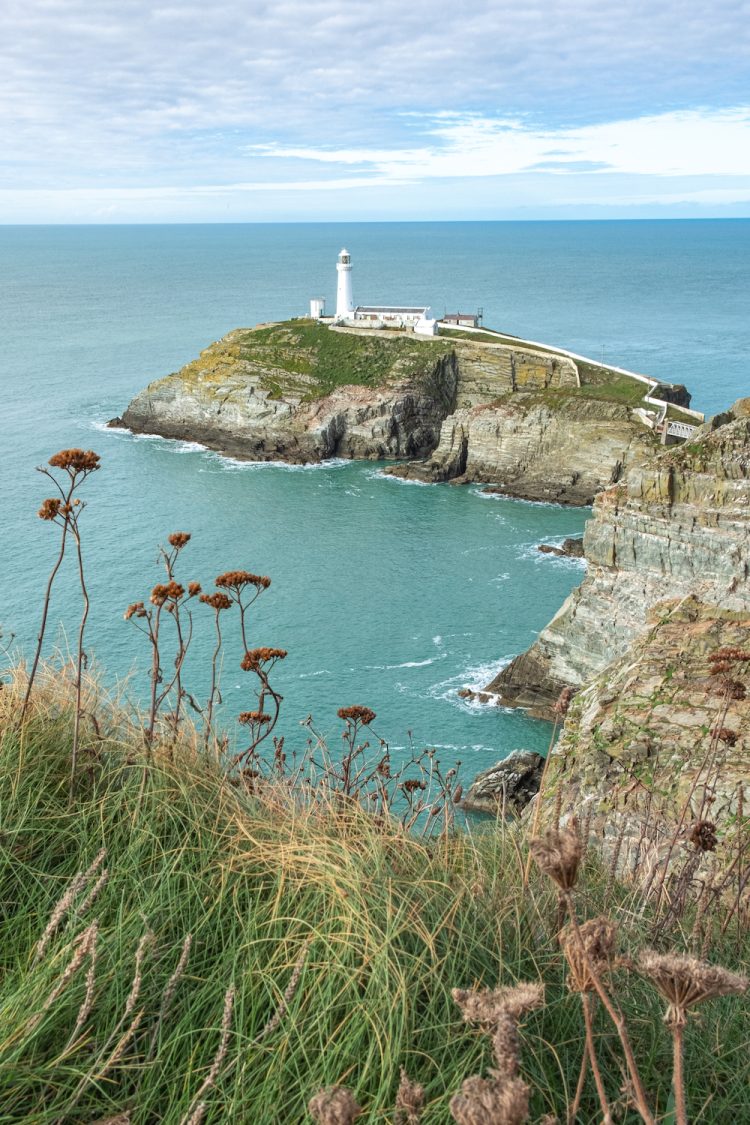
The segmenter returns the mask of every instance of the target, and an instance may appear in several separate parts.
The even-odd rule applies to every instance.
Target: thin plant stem
[[[78,519],[77,514],[72,521],[71,529],[75,540],[78,571],[83,601],[83,610],[79,625],[78,638],[76,674],[76,701],[71,759],[71,772],[69,788],[69,796],[72,801],[74,790],[82,712],[82,686],[83,668],[86,657],[83,646],[84,634],[90,607],[90,601],[84,574],[81,540],[78,528]]]
[[[592,1004],[592,998],[589,993],[584,991],[581,996],[584,1019],[587,1049],[593,1075],[603,1115],[603,1125],[612,1125],[613,1121],[596,1055],[593,1035]]]
[[[676,1125],[687,1125],[687,1116],[684,1084],[683,1061],[683,1025],[675,1023],[671,1028],[673,1039],[673,1087],[675,1102],[675,1119]]]

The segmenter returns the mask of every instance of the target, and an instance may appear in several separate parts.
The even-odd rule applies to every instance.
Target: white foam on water
[[[371,479],[381,479],[403,485],[423,487],[432,487],[432,482],[427,482],[416,480],[402,478],[388,473],[381,469],[369,471],[366,475]]]
[[[342,468],[353,463],[350,459],[340,458],[333,458],[317,462],[312,462],[301,464],[292,464],[279,460],[251,461],[224,455],[214,451],[209,451],[208,456],[212,463],[225,471],[259,471],[267,469],[275,469],[288,472],[309,472]]]

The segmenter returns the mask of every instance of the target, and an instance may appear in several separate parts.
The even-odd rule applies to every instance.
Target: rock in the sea
[[[495,816],[499,813],[519,815],[538,792],[544,765],[544,758],[536,752],[516,749],[503,760],[477,775],[460,802],[460,807],[466,811],[486,813]]]
[[[584,545],[588,569],[583,583],[574,591],[529,650],[512,661],[486,689],[499,694],[503,703],[524,707],[543,717],[551,717],[553,704],[564,686],[580,686],[598,674],[613,660],[619,658],[645,629],[651,607],[666,598],[695,596],[717,607],[750,612],[750,420],[741,403],[734,406],[726,424],[714,429],[708,424],[688,444],[663,451],[648,465],[632,469],[624,482],[596,496],[593,519],[585,526]]]
[[[570,537],[565,539],[560,547],[549,544],[540,544],[537,549],[543,553],[553,555],[557,557],[580,558],[584,557],[583,541],[583,537]]]

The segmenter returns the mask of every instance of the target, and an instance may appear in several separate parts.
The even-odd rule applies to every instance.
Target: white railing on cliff
[[[558,354],[578,362],[585,362],[609,371],[629,377],[649,385],[649,392],[643,397],[643,401],[660,408],[666,405],[664,400],[651,397],[651,393],[662,381],[613,365],[600,363],[590,358],[568,350],[536,341],[524,339],[490,329],[448,325],[439,322],[440,331],[458,331],[486,335],[497,336],[499,341],[517,341],[519,345],[525,345],[539,348],[552,354]],[[679,406],[680,412],[696,418],[702,423],[705,419],[705,415],[690,408]]]

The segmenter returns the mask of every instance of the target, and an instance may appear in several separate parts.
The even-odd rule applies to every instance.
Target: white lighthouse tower
[[[338,255],[337,266],[337,287],[336,320],[352,319],[354,313],[354,307],[352,287],[352,272],[351,257],[347,249],[343,248]]]

